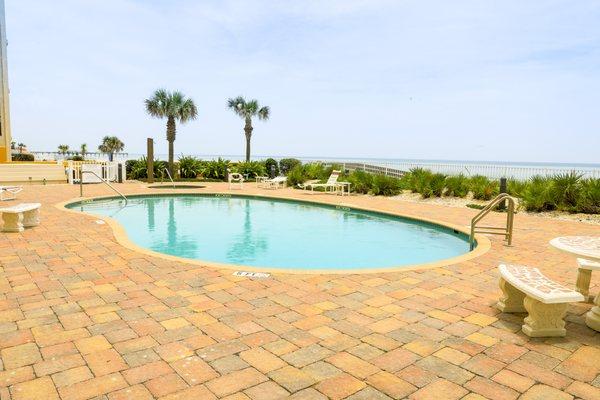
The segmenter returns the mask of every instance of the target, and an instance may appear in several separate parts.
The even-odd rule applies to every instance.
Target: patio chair
[[[287,180],[287,177],[283,176],[279,176],[272,179],[262,179],[262,180],[258,182],[258,186],[263,188],[270,189],[275,189],[284,188],[286,184]]]
[[[228,175],[229,189],[233,189],[233,185],[239,185],[238,188],[242,190],[243,186],[244,178],[242,174],[238,173],[231,173]]]
[[[24,187],[20,186],[0,186],[0,201],[16,199],[16,195],[22,191]]]
[[[326,183],[320,183],[313,181],[309,181],[299,185],[302,189],[307,190],[305,189],[310,188],[313,193],[315,188],[324,188],[325,192],[327,192],[329,188],[332,191],[337,191],[340,187],[337,182],[341,171],[337,170],[333,170]]]

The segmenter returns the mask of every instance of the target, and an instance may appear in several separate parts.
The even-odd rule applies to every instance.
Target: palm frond
[[[260,120],[268,120],[270,115],[270,109],[268,106],[264,106],[258,110],[258,116]]]

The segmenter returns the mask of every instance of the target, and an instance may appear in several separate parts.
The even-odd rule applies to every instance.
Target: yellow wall
[[[7,157],[10,153],[10,148],[8,148],[8,153],[6,147],[0,147],[0,162],[5,162],[10,161]]]

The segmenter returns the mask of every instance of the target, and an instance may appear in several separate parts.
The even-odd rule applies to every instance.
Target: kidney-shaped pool
[[[144,248],[169,255],[205,261],[276,269],[313,270],[354,270],[387,268],[429,263],[462,255],[469,251],[468,238],[464,233],[437,224],[385,214],[345,207],[260,197],[221,195],[174,194],[130,197],[126,205],[123,199],[114,198],[72,203],[67,208],[115,219],[122,225],[130,241]]]

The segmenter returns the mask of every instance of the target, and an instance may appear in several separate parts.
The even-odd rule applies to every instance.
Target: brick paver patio
[[[411,271],[345,275],[303,275],[276,273],[264,281],[234,277],[230,269],[216,269],[162,259],[132,251],[115,242],[110,226],[95,223],[96,218],[62,211],[52,205],[78,196],[78,186],[27,186],[20,196],[21,201],[41,201],[42,225],[19,234],[0,234],[0,399],[33,399],[281,399],[483,399],[600,399],[600,334],[585,326],[583,319],[591,304],[569,305],[566,338],[530,339],[520,332],[523,315],[500,314],[493,306],[499,297],[497,265],[501,260],[538,266],[548,276],[574,288],[576,273],[574,258],[550,248],[548,241],[555,236],[571,234],[600,234],[599,226],[520,215],[516,217],[514,247],[505,247],[499,238],[492,238],[492,249],[481,257],[448,267]],[[318,200],[366,206],[467,225],[476,211],[362,196],[340,197],[315,194]],[[294,190],[264,191],[249,186],[243,191],[304,198],[309,195]],[[127,193],[147,192],[141,184],[129,183],[118,187]],[[110,194],[106,187],[91,185],[85,188],[86,195]],[[600,291],[600,276],[593,276],[591,293]],[[226,190],[225,185],[216,183],[198,191]]]

